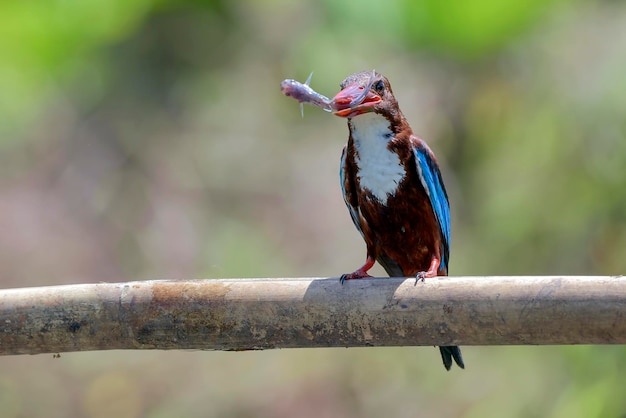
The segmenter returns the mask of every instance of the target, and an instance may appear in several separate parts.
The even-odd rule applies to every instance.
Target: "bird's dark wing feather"
[[[346,182],[347,178],[346,173],[347,168],[346,165],[346,161],[347,147],[344,147],[343,152],[341,157],[340,172],[340,183],[343,197],[346,205],[348,209],[352,220],[355,226],[364,239],[364,234],[361,227],[358,212],[358,208],[352,205],[349,193],[353,192],[347,187]]]

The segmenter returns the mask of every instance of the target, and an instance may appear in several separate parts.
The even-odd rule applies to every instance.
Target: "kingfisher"
[[[375,71],[355,73],[349,76],[340,84],[341,91],[331,100],[334,115],[348,119],[349,137],[341,157],[340,180],[344,200],[353,222],[366,243],[367,254],[365,263],[355,271],[341,276],[341,284],[348,280],[371,277],[368,272],[377,260],[391,277],[414,277],[418,280],[439,276],[446,276],[448,271],[450,235],[450,213],[448,197],[436,158],[426,142],[414,134],[399,106],[387,78]],[[465,366],[458,346],[440,346],[440,350],[444,366],[449,371],[454,361],[461,369]]]

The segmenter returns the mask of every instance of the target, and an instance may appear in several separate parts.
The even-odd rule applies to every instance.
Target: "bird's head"
[[[352,118],[364,113],[375,112],[393,120],[400,116],[399,112],[398,104],[394,96],[389,82],[385,76],[375,72],[361,72],[350,75],[340,84],[341,90],[332,100],[331,104],[334,114],[341,117]]]

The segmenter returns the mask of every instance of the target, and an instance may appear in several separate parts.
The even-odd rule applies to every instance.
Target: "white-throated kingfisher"
[[[450,230],[450,212],[447,194],[436,158],[426,143],[414,134],[398,105],[387,78],[375,72],[361,72],[349,76],[340,84],[341,90],[331,101],[334,115],[347,118],[349,133],[348,142],[342,153],[340,176],[343,196],[353,222],[365,240],[367,251],[366,263],[357,270],[341,277],[341,281],[369,277],[368,271],[377,260],[391,277],[413,276],[419,279],[447,275],[449,258]],[[441,346],[440,351],[445,368],[449,371],[454,360],[459,367],[464,368],[460,349],[456,346]]]

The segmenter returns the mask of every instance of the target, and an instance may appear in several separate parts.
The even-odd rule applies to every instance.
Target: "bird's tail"
[[[451,369],[453,359],[456,364],[461,368],[464,369],[464,364],[459,346],[441,346],[439,347],[441,354],[443,363],[447,371]]]

